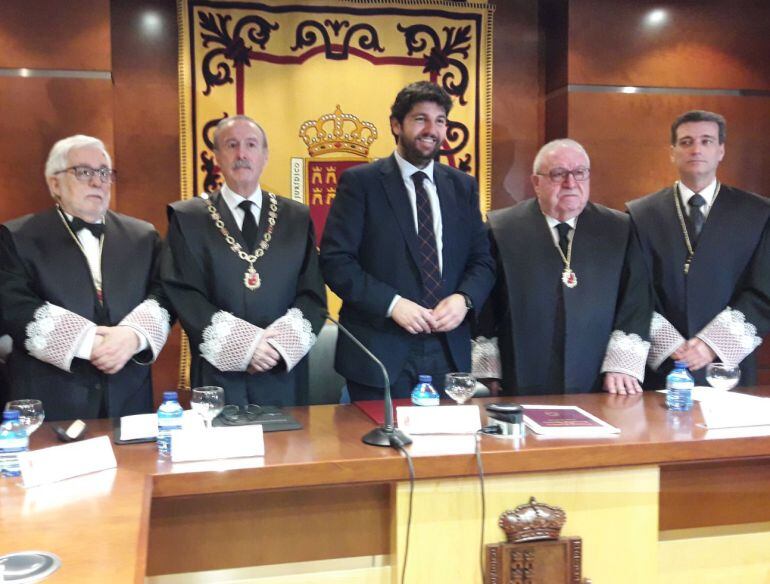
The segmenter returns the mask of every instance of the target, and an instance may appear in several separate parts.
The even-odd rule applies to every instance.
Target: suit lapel
[[[105,217],[105,228],[100,260],[102,281],[102,288],[104,296],[104,304],[111,303],[118,300],[115,296],[121,294],[121,286],[116,285],[120,280],[120,272],[126,264],[127,256],[131,254],[132,250],[126,248],[124,238],[113,214],[109,210]]]
[[[456,234],[459,227],[455,225],[455,221],[462,220],[458,216],[455,188],[444,168],[438,163],[434,163],[434,177],[439,201],[442,220],[442,252],[443,268],[442,272],[444,275],[455,268],[451,265],[452,259],[462,257],[463,254],[452,253],[456,242]],[[442,277],[442,281],[446,279]]]
[[[730,210],[735,204],[734,194],[728,187],[721,187],[719,193],[716,197],[704,224],[698,242],[696,249],[696,258],[698,255],[698,249],[704,255],[710,254],[725,245],[725,235],[729,236],[734,233],[737,226],[731,224],[731,215]]]
[[[393,155],[384,162],[381,176],[383,187],[402,234],[406,242],[409,251],[416,265],[420,265],[418,250],[417,236],[415,227],[414,218],[406,189],[397,164]]]
[[[249,254],[255,250],[247,250],[247,245],[242,233],[230,209],[222,196],[221,191],[218,191],[211,196],[211,203],[217,210],[228,231],[240,244],[243,249],[248,251]],[[263,206],[264,204],[264,194],[263,192]],[[263,223],[260,217],[260,225]],[[259,225],[258,227],[258,236],[259,234]]]
[[[54,209],[50,217],[50,228],[53,235],[51,252],[52,264],[49,269],[59,274],[58,279],[66,292],[61,296],[68,299],[67,306],[75,312],[88,318],[93,314],[95,295],[93,284],[89,287],[94,293],[90,295],[84,295],[81,282],[92,282],[91,274],[87,259],[76,240],[77,236],[70,232],[58,210]]]

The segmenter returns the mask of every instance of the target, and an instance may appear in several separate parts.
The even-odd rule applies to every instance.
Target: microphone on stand
[[[394,426],[393,418],[393,403],[390,390],[389,376],[385,367],[381,361],[370,351],[348,330],[328,313],[324,316],[330,321],[336,324],[341,331],[364,353],[379,366],[383,374],[384,386],[384,424],[374,429],[362,437],[362,441],[367,444],[376,446],[395,447],[411,444],[413,440],[406,434]]]

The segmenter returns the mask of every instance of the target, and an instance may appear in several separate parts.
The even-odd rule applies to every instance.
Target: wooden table
[[[379,571],[383,581],[396,581],[403,557],[408,480],[407,464],[397,451],[364,445],[360,438],[374,425],[356,406],[319,406],[292,409],[303,430],[265,434],[265,457],[175,464],[158,457],[154,443],[115,447],[118,469],[24,491],[15,479],[0,480],[0,554],[23,549],[49,550],[61,556],[63,565],[50,581],[74,582],[143,582],[144,576],[364,556],[390,556],[390,567]],[[622,581],[664,581],[682,568],[678,558],[667,558],[667,548],[703,542],[686,530],[723,528],[763,538],[770,529],[752,527],[770,520],[770,426],[736,431],[706,431],[697,406],[691,413],[667,412],[661,393],[646,392],[643,396],[620,397],[605,394],[519,398],[518,403],[577,404],[622,430],[617,438],[562,440],[527,437],[523,445],[495,437],[482,437],[481,450],[487,481],[485,543],[505,539],[495,520],[502,511],[527,501],[528,493],[565,508],[569,516],[564,534],[584,536],[584,573],[596,582],[612,582],[621,564],[629,571]],[[409,582],[435,581],[436,569],[419,558],[437,558],[434,546],[457,545],[457,565],[446,568],[453,574],[471,564],[462,582],[480,581],[477,565],[480,513],[474,438],[466,436],[418,436],[410,448],[418,478],[408,576]],[[46,424],[31,439],[33,449],[57,444]],[[107,420],[89,422],[89,438],[111,430]],[[617,544],[626,557],[618,560],[614,542],[628,536],[639,540]],[[751,390],[757,395],[770,396],[770,387]],[[652,569],[647,548],[655,547]]]

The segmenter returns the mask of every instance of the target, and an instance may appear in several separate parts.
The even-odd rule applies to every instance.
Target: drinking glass
[[[192,410],[203,418],[206,428],[210,428],[213,420],[223,409],[225,405],[224,391],[223,388],[214,386],[206,386],[192,389],[191,406]]]
[[[39,428],[45,417],[42,402],[36,399],[23,399],[8,402],[5,407],[6,411],[10,411],[15,410],[19,412],[19,418],[20,424],[25,428],[28,437]]]
[[[741,372],[739,366],[733,366],[723,363],[712,363],[707,366],[706,373],[706,379],[711,386],[717,389],[724,390],[730,390],[736,386],[740,379]]]
[[[458,404],[462,404],[472,397],[476,389],[476,379],[470,373],[457,373],[453,372],[446,375],[445,380],[445,392]]]

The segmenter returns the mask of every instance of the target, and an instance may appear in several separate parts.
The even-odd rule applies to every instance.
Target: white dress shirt
[[[416,233],[418,229],[418,224],[415,186],[412,175],[417,172],[422,172],[428,177],[423,182],[431,208],[439,268],[441,274],[443,270],[443,227],[440,204],[434,179],[434,163],[432,159],[425,168],[419,169],[403,158],[398,152],[394,150],[394,156],[399,169],[406,189],[412,212]],[[393,309],[401,296],[396,294],[388,308],[387,317],[391,317]]]
[[[258,226],[261,214],[262,196],[261,188],[258,184],[255,191],[248,197],[244,197],[234,192],[225,183],[221,188],[221,193],[226,204],[230,210],[239,228],[242,229],[243,223],[245,216],[245,211],[237,205],[246,200],[248,200],[255,204],[250,206],[251,211]]]
[[[75,233],[81,246],[91,273],[94,285],[98,291],[102,289],[101,252],[101,243],[100,239],[96,237],[87,228],[83,228]],[[93,345],[96,331],[95,325],[87,331],[77,349],[74,357],[90,360],[93,349]],[[138,339],[139,343],[139,347],[135,353],[141,352],[149,347],[149,341],[140,331],[131,327]],[[73,221],[73,215],[63,212],[69,222]],[[104,224],[103,219],[95,222],[97,224]]]
[[[698,193],[705,199],[706,203],[700,207],[700,208],[705,220],[707,218],[710,210],[713,205],[717,192],[717,181],[715,178],[714,181]],[[690,198],[696,193],[679,180],[678,185],[678,189],[681,197],[681,201],[686,214],[689,215],[691,208],[688,203]]]
[[[555,245],[558,246],[559,242],[559,235],[556,226],[562,222],[548,215],[544,215],[549,228],[549,230]],[[571,228],[567,236],[570,242],[574,236],[577,220],[577,216],[564,222],[568,224]]]

